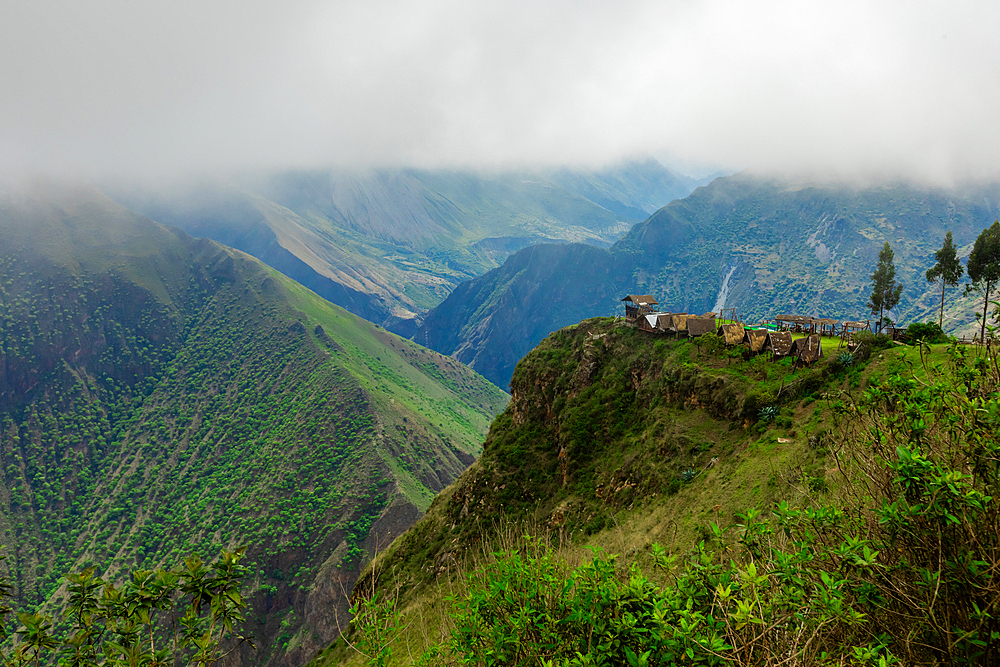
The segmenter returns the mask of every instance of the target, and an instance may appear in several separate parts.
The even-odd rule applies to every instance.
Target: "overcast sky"
[[[679,163],[850,176],[905,177],[943,181],[1000,177],[1000,2],[890,2],[534,1],[530,2],[450,0],[336,2],[176,0],[0,0],[0,169],[8,171],[71,169],[93,174],[187,172],[336,165],[507,166],[542,164],[596,164],[639,153],[673,156]]]

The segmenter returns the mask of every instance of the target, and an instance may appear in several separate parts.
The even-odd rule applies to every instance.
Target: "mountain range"
[[[376,548],[404,530],[478,454],[489,420],[507,403],[507,395],[459,363],[392,334],[328,302],[249,255],[148,220],[84,184],[41,180],[0,191],[0,538],[17,608],[59,610],[66,597],[64,573],[91,566],[111,579],[134,567],[173,566],[194,552],[213,559],[221,548],[246,547],[249,633],[256,637],[261,651],[235,657],[234,664],[301,664],[346,624],[346,597],[361,565]]]
[[[653,294],[663,311],[700,313],[733,307],[743,320],[754,321],[785,313],[867,321],[870,277],[884,242],[889,242],[894,252],[897,275],[904,285],[901,301],[891,316],[900,322],[935,320],[941,286],[924,280],[947,231],[952,231],[961,257],[967,257],[978,234],[1000,216],[1000,185],[990,184],[947,190],[899,184],[857,186],[775,179],[743,173],[715,180],[684,198],[665,205],[607,249],[576,244],[540,245],[516,252],[501,266],[461,285],[427,315],[413,340],[467,363],[499,386],[506,388],[518,360],[551,332],[590,316],[621,314],[620,299],[627,294]],[[976,302],[953,287],[946,296],[945,329],[955,333],[972,332]]]
[[[194,236],[206,237],[247,252],[350,311],[410,337],[426,312],[444,299],[457,284],[499,266],[512,252],[542,242],[578,242],[608,247],[633,225],[673,199],[684,197],[702,182],[671,171],[648,157],[601,169],[556,169],[495,172],[450,170],[391,169],[291,171],[235,177],[226,181],[202,180],[175,185],[111,186],[103,188],[120,203],[159,222],[183,228]]]

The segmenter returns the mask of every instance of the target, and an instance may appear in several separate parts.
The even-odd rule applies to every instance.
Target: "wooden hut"
[[[710,317],[706,316],[696,317],[692,316],[687,319],[687,332],[690,337],[697,337],[709,333],[714,333],[716,330],[716,321],[713,312]]]
[[[687,335],[687,326],[688,322],[693,316],[686,313],[678,313],[672,315],[671,331],[679,335]]]
[[[794,315],[780,315],[775,317],[775,322],[778,329],[785,331],[792,331],[798,333],[815,333],[816,326],[814,318],[806,316]]]
[[[847,345],[848,349],[852,349],[856,345],[855,336],[864,331],[871,331],[870,321],[861,322],[859,321],[844,321],[840,334],[841,342]]]
[[[792,333],[788,332],[768,331],[766,340],[764,345],[764,349],[770,350],[775,357],[782,357],[790,354],[793,343]]]
[[[823,356],[821,340],[819,334],[810,334],[809,336],[795,340],[791,346],[790,354],[796,357],[796,363],[801,362],[809,366]]]
[[[758,329],[746,328],[744,342],[752,353],[758,353],[762,352],[767,341],[769,331],[765,329]]]
[[[657,312],[659,304],[653,296],[649,295],[628,295],[620,300],[625,303],[625,318],[627,322],[634,323],[638,320],[640,316]]]
[[[732,346],[741,344],[744,340],[745,334],[745,328],[743,324],[738,322],[734,323],[724,324],[718,329],[718,335],[724,339],[727,346]]]
[[[644,313],[635,319],[635,325],[638,329],[649,332],[656,332],[656,328],[658,316],[658,313]]]
[[[908,327],[887,326],[882,330],[886,335],[890,336],[893,341],[908,343],[909,342]]]
[[[816,333],[827,336],[836,336],[840,327],[840,321],[838,320],[827,318],[817,318],[815,322],[818,328]]]

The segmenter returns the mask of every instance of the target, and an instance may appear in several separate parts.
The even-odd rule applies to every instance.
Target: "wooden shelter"
[[[677,313],[672,315],[671,331],[679,335],[687,333],[688,322],[693,316],[686,313]]]
[[[620,300],[625,303],[625,318],[627,322],[634,323],[642,315],[654,313],[658,311],[658,303],[654,297],[650,295],[628,295]]]
[[[691,317],[687,318],[687,332],[690,337],[697,337],[709,333],[714,333],[716,330],[716,321],[713,312],[711,316]]]
[[[792,333],[788,332],[768,331],[766,341],[763,348],[770,350],[775,357],[782,357],[790,354],[793,343]]]
[[[769,331],[765,329],[758,329],[746,328],[744,341],[748,346],[749,350],[753,353],[758,353],[762,352],[767,341]]]
[[[723,324],[718,330],[718,335],[723,337],[727,346],[739,345],[744,341],[745,333],[745,328],[743,323],[735,323]]]
[[[797,315],[779,315],[774,318],[777,328],[784,331],[792,331],[796,333],[816,333],[817,325],[817,320],[813,317]]]
[[[891,337],[892,341],[905,342],[909,342],[908,327],[886,326],[882,332]]]
[[[866,331],[871,331],[870,321],[846,321],[842,323],[842,328],[840,334],[841,342],[847,345],[848,349],[852,348],[857,344],[854,339],[857,334]]]
[[[671,331],[672,323],[672,313],[656,313],[656,325],[657,333],[666,333]]]
[[[818,328],[817,333],[827,336],[836,336],[840,327],[840,321],[838,320],[827,318],[817,318],[815,322]]]
[[[645,313],[647,314],[642,314],[635,319],[635,325],[638,329],[649,332],[656,332],[656,328],[658,317],[658,313]]]
[[[796,357],[796,363],[801,362],[809,366],[823,356],[821,340],[819,334],[810,334],[809,336],[795,340],[791,345],[790,354]]]

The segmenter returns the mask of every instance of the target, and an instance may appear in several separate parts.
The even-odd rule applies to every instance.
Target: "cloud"
[[[500,166],[531,164],[597,164],[637,153],[669,153],[683,161],[842,177],[904,177],[936,182],[1000,177],[1000,49],[996,48],[1000,6],[985,2],[674,2],[562,0],[508,3],[451,0],[339,2],[232,2],[177,0],[170,2],[10,0],[0,12],[0,169],[69,169],[97,173],[160,173],[337,165]]]

